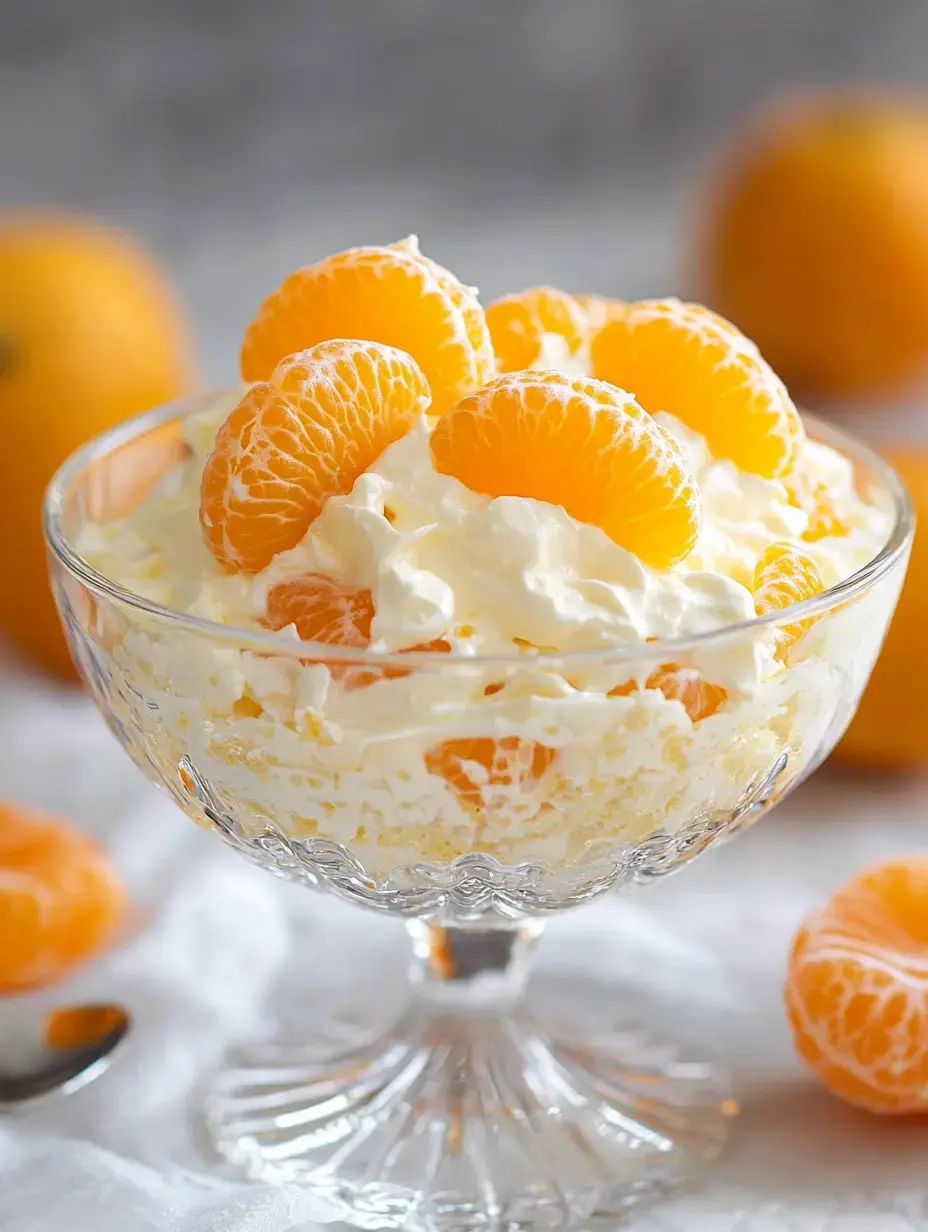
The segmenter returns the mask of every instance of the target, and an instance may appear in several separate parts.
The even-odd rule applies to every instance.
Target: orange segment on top
[[[805,438],[801,419],[781,382],[753,344],[724,319],[704,307],[670,300],[629,303],[625,312],[606,322],[591,343],[593,375],[630,391],[647,412],[669,412],[705,438],[714,456],[731,459],[740,469],[770,478],[786,472]]]
[[[864,872],[835,894],[826,907],[805,921],[795,938],[789,960],[785,992],[787,1012],[798,1053],[832,1092],[855,1104],[878,1113],[897,1114],[928,1112],[928,857],[916,854]]]
[[[411,354],[425,374],[431,390],[433,413],[437,414],[490,378],[495,368],[486,317],[473,289],[462,284],[453,274],[419,253],[413,241],[392,246],[352,248],[295,271],[264,301],[254,321],[247,327],[241,351],[241,370],[245,381],[267,380],[283,357],[333,338],[350,338],[387,344]]]
[[[373,464],[387,446],[404,435],[428,404],[428,385],[418,365],[406,353],[376,342],[336,339],[287,357],[274,370],[270,379],[251,388],[220,429],[202,476],[200,519],[205,538],[215,558],[229,570],[260,572],[277,553],[295,547],[331,496],[349,492],[357,478]]]
[[[542,286],[497,299],[487,307],[486,316],[499,371],[503,373],[525,369],[537,364],[541,358],[545,336],[552,336],[563,351],[563,358],[569,359],[579,354],[588,342],[589,325],[584,311],[571,295],[551,287]]]
[[[68,974],[74,967],[110,942],[125,914],[126,898],[122,883],[106,855],[91,838],[62,821],[35,814],[16,806],[0,804],[0,995],[41,987]]]
[[[520,495],[562,506],[576,520],[598,526],[616,542],[653,567],[666,567],[682,559],[694,545],[700,522],[699,491],[678,447],[626,393],[602,382],[545,370],[504,375],[462,401],[440,419],[431,436],[432,461],[439,472],[453,476],[473,490],[494,497]]]
[[[786,541],[771,543],[761,554],[756,563],[753,587],[755,609],[758,615],[763,616],[782,610],[815,596],[825,589],[824,582],[815,563],[808,554]],[[815,618],[806,619],[783,625],[778,629],[779,653],[780,657],[808,630]]]

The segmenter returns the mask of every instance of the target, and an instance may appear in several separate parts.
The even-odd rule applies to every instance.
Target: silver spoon
[[[34,1008],[8,1012],[5,1008],[0,1017],[0,1113],[13,1111],[73,1092],[97,1079],[109,1068],[116,1050],[129,1032],[132,1020],[125,1008],[116,1004],[102,1003],[62,1007],[37,1015]]]

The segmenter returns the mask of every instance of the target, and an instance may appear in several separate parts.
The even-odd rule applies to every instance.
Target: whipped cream
[[[792,777],[808,766],[849,718],[891,613],[898,579],[816,622],[785,667],[776,656],[775,630],[755,627],[696,646],[678,659],[729,694],[721,711],[694,723],[681,703],[652,688],[609,697],[610,690],[635,678],[642,685],[657,665],[647,650],[647,639],[686,638],[753,618],[751,583],[756,558],[775,539],[798,543],[815,558],[828,585],[850,575],[876,555],[890,534],[891,510],[875,496],[859,495],[850,463],[825,445],[807,441],[796,470],[810,491],[823,484],[846,533],[804,543],[808,517],[780,482],[749,474],[710,454],[703,439],[667,414],[655,417],[680,445],[699,484],[704,517],[697,544],[683,563],[664,571],[650,569],[595,527],[577,522],[558,506],[520,497],[486,498],[432,469],[425,416],[342,496],[331,498],[302,541],[255,576],[225,574],[204,545],[198,522],[200,477],[217,429],[237,399],[231,396],[183,423],[190,454],[140,507],[123,520],[84,527],[77,547],[91,565],[118,584],[163,606],[238,628],[259,626],[272,585],[320,572],[373,595],[372,651],[398,651],[443,637],[455,651],[429,667],[352,688],[320,662],[260,654],[133,615],[108,652],[135,722],[149,727],[149,754],[173,782],[183,754],[244,814],[291,835],[327,837],[348,847],[381,879],[422,861],[443,863],[473,849],[560,866],[735,808],[743,793],[786,752]],[[557,752],[554,762],[538,780],[487,784],[486,808],[478,810],[427,764],[428,752],[442,741],[485,738],[533,740]],[[538,660],[535,651],[601,653],[559,668]],[[496,654],[516,660],[504,665],[483,660]]]

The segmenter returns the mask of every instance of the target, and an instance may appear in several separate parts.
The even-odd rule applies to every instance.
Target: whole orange
[[[86,439],[128,417],[177,396],[187,388],[189,373],[187,338],[175,296],[154,264],[130,239],[89,221],[56,217],[0,219],[0,478],[5,526],[0,538],[0,631],[28,657],[58,675],[74,674],[49,591],[41,530],[41,505],[44,488],[58,465]]]
[[[754,124],[733,151],[713,187],[713,202],[699,257],[707,300],[751,337],[794,393],[808,397],[863,396],[902,390],[928,368],[928,101],[876,96],[829,96],[782,107]]]
[[[925,631],[928,626],[928,444],[914,441],[904,444],[899,441],[880,450],[905,480],[919,520],[907,575],[892,624],[855,718],[836,751],[837,759],[868,767],[903,768],[928,763],[928,657],[924,652]]]

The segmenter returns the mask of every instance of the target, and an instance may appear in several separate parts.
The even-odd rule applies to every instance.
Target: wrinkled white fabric
[[[272,879],[198,830],[142,781],[88,702],[8,675],[0,679],[0,791],[7,796],[70,814],[105,840],[131,884],[137,915],[123,944],[73,981],[34,998],[36,1006],[93,998],[121,1000],[130,1007],[137,1025],[123,1054],[100,1082],[71,1098],[19,1116],[0,1117],[0,1230],[12,1232],[306,1232],[324,1223],[328,1212],[304,1190],[238,1182],[205,1154],[193,1112],[197,1088],[229,1041],[272,1029],[281,1021],[306,1025],[351,993],[345,978],[363,979],[367,999],[399,1003],[406,955],[402,925]],[[880,1123],[844,1107],[823,1093],[792,1056],[778,992],[789,936],[804,911],[858,867],[883,855],[926,845],[923,787],[822,777],[752,832],[676,878],[552,922],[540,953],[545,970],[559,976],[593,973],[601,993],[615,986],[616,1007],[634,997],[644,1017],[713,1043],[730,1059],[745,1104],[727,1159],[710,1174],[701,1190],[636,1216],[627,1226],[634,1232],[911,1232],[928,1230],[928,1126]]]

